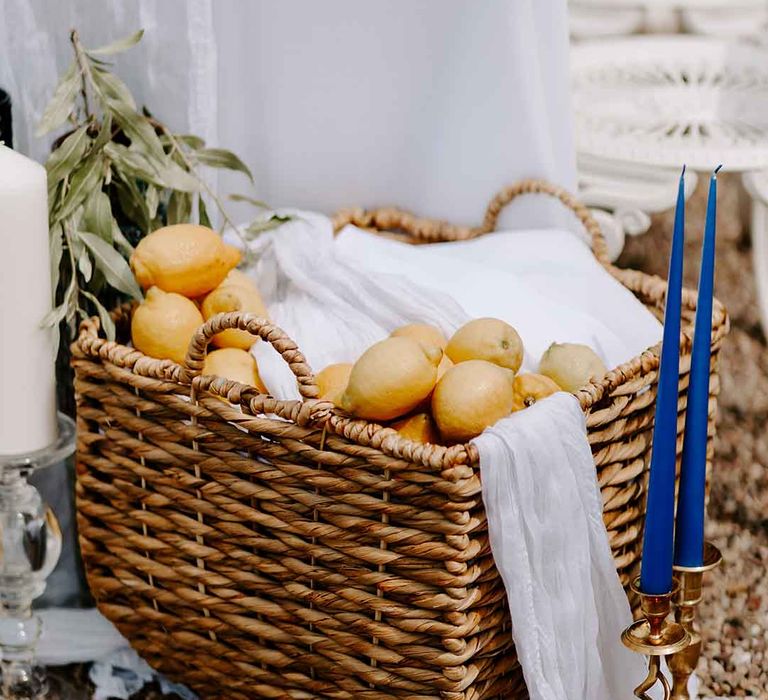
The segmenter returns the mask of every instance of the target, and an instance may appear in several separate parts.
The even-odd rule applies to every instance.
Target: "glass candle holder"
[[[72,454],[75,448],[75,423],[61,412],[58,417],[58,439],[54,444],[33,453],[0,456],[0,650],[1,690],[3,700],[37,700],[48,696],[48,684],[44,670],[38,667],[35,660],[35,650],[41,631],[41,620],[32,610],[32,602],[44,592],[47,578],[55,567],[61,552],[62,538],[58,522],[53,512],[44,502],[39,491],[26,480],[31,473],[62,461]]]

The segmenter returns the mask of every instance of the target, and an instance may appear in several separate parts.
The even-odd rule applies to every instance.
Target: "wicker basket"
[[[512,643],[504,590],[489,548],[476,451],[472,444],[443,447],[408,442],[392,429],[343,416],[317,397],[313,376],[299,349],[278,327],[250,315],[228,314],[209,319],[193,338],[185,366],[152,359],[125,345],[98,338],[98,320],[85,321],[73,349],[78,407],[77,499],[80,540],[91,590],[101,610],[151,665],[208,698],[329,698],[361,700],[391,698],[466,700],[528,697]],[[645,474],[653,417],[659,348],[652,348],[576,393],[584,410],[604,503],[604,517],[620,578],[626,585],[637,566],[643,517]],[[421,242],[467,238],[492,230],[502,206],[521,193],[552,193],[577,214],[591,235],[594,253],[609,271],[659,316],[667,286],[661,279],[610,266],[596,222],[568,194],[542,182],[526,181],[502,191],[491,204],[483,225],[472,230],[417,218],[394,210],[346,212],[334,222],[399,232]],[[208,340],[230,326],[245,329],[273,344],[296,375],[304,401],[280,401],[237,383],[200,374]],[[684,409],[695,295],[685,290],[679,411]],[[710,440],[714,433],[718,349],[729,324],[722,305],[714,304]],[[121,338],[127,341],[130,307],[114,313]]]

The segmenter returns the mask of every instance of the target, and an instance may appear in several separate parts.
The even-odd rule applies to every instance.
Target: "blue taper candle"
[[[703,564],[707,439],[713,295],[715,258],[717,180],[718,165],[711,178],[708,199],[705,230],[699,277],[697,305],[688,392],[675,540],[675,565],[696,567]]]
[[[684,181],[685,167],[680,177],[670,260],[657,393],[642,556],[640,588],[646,594],[666,594],[672,587],[673,543],[676,460],[677,414],[679,371],[680,320],[683,269],[685,204]]]

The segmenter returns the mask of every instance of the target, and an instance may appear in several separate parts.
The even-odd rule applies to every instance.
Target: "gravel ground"
[[[709,510],[708,535],[723,552],[726,564],[709,575],[701,616],[706,648],[699,670],[703,696],[768,698],[768,579],[765,572],[768,565],[768,436],[768,352],[759,321],[746,217],[742,216],[745,202],[735,178],[720,177],[718,208],[717,294],[730,311],[732,329],[722,351],[722,392],[720,396],[718,436]],[[629,241],[619,263],[665,276],[666,255],[672,230],[673,212],[657,216],[649,233]],[[686,284],[695,287],[705,211],[706,183],[702,183],[687,207],[686,246]]]
[[[768,356],[756,305],[748,232],[744,225],[744,200],[736,180],[725,175],[719,179],[717,293],[731,313],[732,329],[722,353],[722,384],[716,464],[712,483],[708,535],[724,552],[726,564],[709,576],[701,613],[706,650],[699,670],[702,696],[768,698],[768,578],[765,571],[768,566],[768,436]],[[654,218],[652,229],[643,236],[629,239],[618,264],[665,276],[674,213],[668,212]],[[686,281],[695,288],[707,193],[703,183],[688,203],[686,234]],[[60,669],[59,676],[73,683],[80,691],[66,695],[67,700],[89,697],[83,668]],[[135,700],[158,700],[162,697],[155,687],[138,694]]]

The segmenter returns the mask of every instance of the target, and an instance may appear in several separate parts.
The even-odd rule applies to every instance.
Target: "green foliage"
[[[228,150],[206,147],[205,141],[194,135],[174,134],[146,110],[139,111],[127,85],[111,72],[105,59],[135,46],[142,38],[143,30],[98,49],[85,49],[74,30],[70,36],[75,58],[61,78],[39,124],[38,136],[69,126],[67,134],[59,139],[46,164],[48,180],[50,244],[55,307],[43,323],[54,326],[66,320],[72,333],[77,319],[97,312],[107,337],[114,338],[114,326],[106,309],[122,298],[141,299],[141,292],[127,261],[138,239],[164,225],[191,221],[196,210],[198,222],[211,225],[204,196],[215,205],[223,224],[233,225],[221,202],[198,172],[201,166],[225,169],[242,173],[253,183],[252,173],[241,159]],[[284,219],[276,218],[269,229]]]

